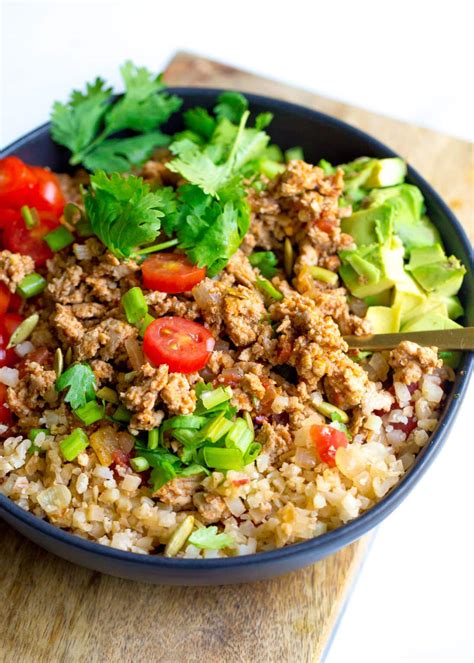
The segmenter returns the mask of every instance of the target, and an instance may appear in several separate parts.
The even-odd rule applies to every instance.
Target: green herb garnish
[[[225,533],[218,533],[218,528],[215,526],[210,526],[206,527],[203,527],[196,530],[189,536],[188,543],[190,543],[197,547],[204,549],[219,549],[231,546],[235,543],[233,537]]]
[[[68,368],[56,381],[56,389],[58,392],[68,388],[68,392],[65,396],[64,400],[69,403],[74,410],[85,406],[87,402],[95,399],[95,395],[96,380],[92,369],[87,363],[77,363]]]

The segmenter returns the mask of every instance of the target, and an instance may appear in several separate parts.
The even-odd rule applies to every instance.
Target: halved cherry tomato
[[[146,259],[142,265],[143,283],[146,288],[167,293],[179,293],[189,291],[206,276],[206,272],[205,268],[199,268],[188,261],[184,255],[171,253],[159,253]]]
[[[16,364],[18,358],[13,348],[7,349],[8,343],[13,332],[23,319],[22,317],[14,313],[7,313],[0,317],[0,367],[5,366],[12,366]]]
[[[0,329],[4,328],[3,329],[6,333],[8,337],[7,340],[8,341],[13,333],[16,329],[21,323],[25,319],[20,314],[16,313],[6,313],[0,320]]]
[[[5,425],[11,425],[13,422],[13,418],[11,410],[5,406],[6,400],[7,389],[6,385],[0,383],[0,424]]]
[[[17,209],[6,208],[4,209],[0,208],[0,229],[4,229],[8,227],[14,220],[18,218],[19,212]]]
[[[167,364],[171,372],[189,373],[200,370],[207,364],[215,344],[215,340],[209,331],[200,324],[180,317],[163,317],[156,320],[147,327],[144,335],[143,350],[150,362],[155,365]]]
[[[65,200],[61,190],[59,182],[56,176],[49,170],[39,167],[31,166],[30,169],[36,179],[34,186],[30,189],[27,202],[23,203],[35,208],[39,211],[50,211],[58,217],[62,214],[65,206]]]
[[[338,447],[346,447],[348,444],[348,439],[344,432],[332,427],[328,425],[322,425],[316,424],[310,427],[311,438],[315,445],[317,454],[321,462],[324,462],[331,467],[335,467],[335,458]]]
[[[5,208],[20,208],[25,202],[25,197],[36,182],[36,176],[20,158],[14,156],[10,156],[0,160],[0,207]]]
[[[39,224],[32,228],[27,228],[20,212],[18,211],[16,216],[4,230],[3,243],[6,249],[14,253],[20,253],[24,255],[30,255],[38,266],[44,265],[53,255],[49,247],[42,239],[45,235],[58,226],[59,222],[54,214],[43,211],[38,213],[39,217]]]
[[[16,293],[10,293],[10,299],[8,309],[9,312],[18,313],[24,301],[21,296]]]
[[[0,282],[0,315],[3,315],[8,310],[10,303],[11,298],[11,294],[9,290],[6,285],[2,282]]]

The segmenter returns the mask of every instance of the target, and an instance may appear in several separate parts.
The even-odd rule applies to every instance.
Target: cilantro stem
[[[178,239],[172,239],[174,240],[169,240],[165,242],[151,246],[141,250],[137,255],[145,255],[149,253],[153,253],[159,251],[169,248],[178,244]]]

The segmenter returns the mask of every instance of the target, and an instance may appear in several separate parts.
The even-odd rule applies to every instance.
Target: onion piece
[[[145,358],[141,347],[138,342],[136,338],[127,338],[124,343],[132,368],[137,371],[142,367],[145,362]]]

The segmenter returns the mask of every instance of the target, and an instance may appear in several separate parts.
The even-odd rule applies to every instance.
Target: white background
[[[2,1],[2,29],[1,142],[2,146],[48,119],[49,108],[55,99],[65,100],[70,90],[99,74],[118,86],[118,66],[127,58],[159,71],[176,49],[186,49],[379,112],[468,139],[473,138],[472,33],[468,1],[353,2],[314,1],[232,2],[203,0],[77,2]],[[328,656],[328,663],[351,661],[369,663],[452,663],[474,661],[472,510],[473,505],[474,427],[467,411],[474,402],[473,384],[454,428],[436,462],[407,500],[379,529]]]

